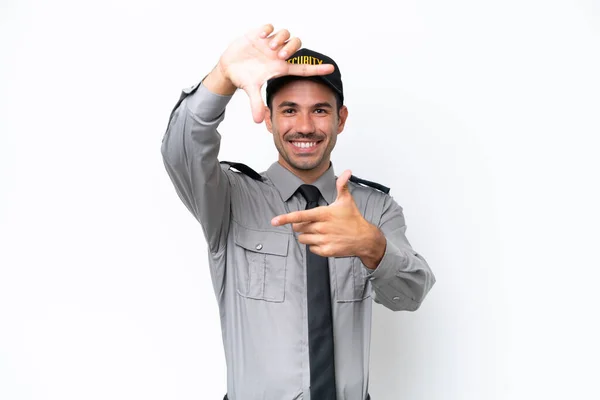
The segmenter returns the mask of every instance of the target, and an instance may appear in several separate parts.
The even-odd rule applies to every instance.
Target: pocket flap
[[[234,239],[236,244],[248,250],[253,252],[283,256],[287,256],[288,250],[289,234],[270,231],[264,231],[247,228],[237,223],[234,223]]]

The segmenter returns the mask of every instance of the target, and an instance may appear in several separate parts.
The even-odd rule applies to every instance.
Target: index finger
[[[324,207],[318,207],[309,210],[297,211],[282,215],[276,217],[272,219],[271,224],[275,226],[285,225],[289,223],[312,222],[319,221],[323,220],[325,213]]]
[[[325,75],[329,74],[333,72],[335,67],[331,64],[321,64],[317,65],[301,64],[289,64],[288,75],[307,76],[321,75]]]

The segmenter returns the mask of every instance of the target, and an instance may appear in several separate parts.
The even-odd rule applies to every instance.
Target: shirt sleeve
[[[386,247],[384,255],[377,268],[368,274],[375,294],[375,301],[394,311],[414,311],[419,308],[427,294],[435,283],[435,277],[425,259],[412,248],[406,236],[406,224],[402,209],[390,196],[386,196],[382,218],[379,227],[386,239]]]
[[[180,99],[171,114],[167,130],[162,141],[161,149],[164,165],[178,195],[187,208],[200,223],[211,252],[215,253],[225,246],[230,217],[231,189],[228,178],[218,159],[221,137],[217,128],[224,118],[226,106],[232,97],[219,95],[209,91],[204,85],[200,84],[183,91]]]

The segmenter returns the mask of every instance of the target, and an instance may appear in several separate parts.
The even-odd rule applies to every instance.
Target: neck
[[[308,170],[304,170],[295,168],[287,163],[280,155],[278,161],[280,165],[287,169],[299,178],[306,184],[312,184],[329,169],[330,165],[330,161],[328,160],[320,165],[313,169]]]

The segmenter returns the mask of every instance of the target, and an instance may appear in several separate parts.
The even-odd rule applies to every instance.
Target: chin
[[[305,170],[303,171],[312,170],[318,168],[321,164],[321,160],[317,161],[319,162],[290,162],[290,165],[295,168],[299,170]]]

